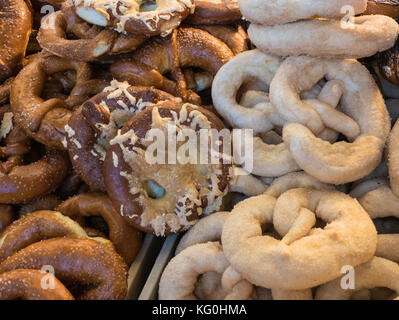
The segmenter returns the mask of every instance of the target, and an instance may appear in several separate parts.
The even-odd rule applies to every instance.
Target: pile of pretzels
[[[211,85],[214,108],[231,128],[253,129],[253,163],[240,163],[240,175],[233,176],[231,191],[242,195],[232,197],[231,207],[203,218],[180,239],[173,257],[164,270],[159,284],[158,299],[295,300],[386,300],[399,298],[399,220],[398,158],[399,135],[396,70],[398,29],[397,23],[399,4],[395,1],[286,1],[238,0],[244,19],[250,22],[247,32],[255,49],[238,54],[220,69]],[[234,154],[242,154],[245,144],[233,145]],[[354,15],[347,20],[349,11]]]
[[[159,299],[390,299],[399,296],[399,168],[399,111],[399,88],[397,56],[399,6],[397,1],[361,0],[308,1],[254,0],[147,0],[0,0],[0,299],[68,300],[77,299],[106,300],[125,299],[128,291],[127,272],[141,248],[144,233],[159,237],[182,234],[176,253],[163,272],[159,285]],[[222,136],[204,156],[218,161],[195,163],[170,161],[173,149],[151,154],[157,159],[166,155],[166,164],[150,161],[154,131],[168,139],[177,136],[177,147],[187,147],[183,133],[189,130],[194,138],[190,142],[196,156],[202,152],[199,142],[205,132],[225,132],[230,138],[240,129],[252,130],[250,141],[233,139],[230,146]],[[249,161],[237,162],[249,142],[253,148]],[[231,152],[230,162],[226,161],[226,148]],[[177,153],[178,161],[187,156]]]

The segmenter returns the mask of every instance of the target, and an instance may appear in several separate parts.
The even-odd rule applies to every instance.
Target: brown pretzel
[[[222,0],[218,1],[210,0],[194,0],[195,5],[195,9],[193,14],[189,15],[185,21],[189,23],[198,25],[203,24],[226,24],[234,22],[240,20],[242,16],[241,13],[238,2],[237,0]]]
[[[61,237],[83,238],[87,238],[87,235],[78,223],[56,211],[43,210],[34,212],[13,222],[1,235],[0,240],[0,262],[33,243],[38,242],[45,239]]]
[[[45,276],[41,271],[29,269],[17,269],[19,270],[14,270],[0,274],[0,300],[15,300],[19,299],[30,300],[75,300],[71,294],[59,280],[54,277],[53,287],[47,288],[43,288],[42,284]]]
[[[111,300],[124,299],[127,292],[127,287],[126,266],[123,260],[115,251],[112,245],[109,241],[103,240],[60,238],[55,238],[35,243],[19,251],[4,261],[0,265],[0,273],[18,269],[40,269],[45,265],[49,265],[53,267],[55,271],[55,275],[71,292],[75,298],[86,300]],[[76,287],[77,283],[81,285],[80,290]]]
[[[68,150],[72,164],[75,170],[90,187],[94,190],[105,191],[105,186],[102,171],[103,162],[109,142],[116,135],[117,129],[123,126],[129,119],[143,108],[165,100],[174,100],[174,97],[169,94],[153,88],[141,87],[131,87],[126,83],[120,83],[113,81],[111,86],[106,88],[105,91],[97,95],[86,102],[74,112],[68,124],[69,134],[67,140]]]
[[[14,210],[12,206],[10,205],[0,204],[0,234],[2,233],[5,228],[9,226],[12,222],[14,217]]]
[[[221,67],[235,55],[233,53],[227,45],[207,32],[199,29],[189,28],[181,28],[175,31],[167,38],[157,37],[151,39],[133,53],[131,59],[123,59],[112,64],[110,69],[113,76],[120,81],[127,81],[132,85],[154,86],[159,89],[170,93],[175,96],[180,97],[184,100],[196,104],[200,104],[201,100],[199,96],[187,89],[183,74],[180,68],[191,67],[201,68],[214,76]],[[162,75],[169,71],[174,81],[170,80]]]
[[[77,14],[83,19],[93,24],[105,27],[106,26],[114,27],[119,32],[124,32],[136,34],[157,35],[161,34],[165,35],[178,26],[190,13],[194,7],[193,0],[179,0],[157,1],[155,10],[148,6],[142,11],[141,1],[131,1],[127,0],[102,2],[92,2],[84,0],[73,0],[72,2],[75,7]]]
[[[60,204],[57,208],[57,210],[65,215],[73,217],[76,216],[101,216],[107,224],[109,229],[109,239],[114,245],[117,251],[125,260],[128,265],[132,263],[141,246],[142,240],[142,236],[140,232],[128,225],[120,215],[113,207],[112,203],[106,194],[99,193],[88,193],[75,196]]]
[[[68,122],[71,115],[71,109],[85,101],[92,95],[97,93],[103,89],[105,84],[103,80],[91,79],[91,70],[87,63],[72,61],[49,55],[40,54],[21,71],[13,82],[10,97],[12,110],[16,117],[16,122],[32,137],[36,140],[46,145],[60,149],[65,149],[65,126]],[[40,97],[45,83],[48,76],[55,73],[73,69],[76,73],[76,84],[66,100],[56,98],[44,100]]]
[[[17,68],[21,66],[31,31],[32,17],[30,10],[24,0],[1,0],[0,3],[0,54],[0,84],[15,72]]]
[[[16,204],[28,202],[35,198],[46,194],[54,190],[66,175],[69,164],[67,159],[64,154],[57,151],[48,149],[43,157],[34,160],[30,163],[25,162],[31,150],[30,145],[30,139],[20,126],[14,126],[12,119],[14,115],[10,112],[3,112],[8,110],[8,106],[3,106],[0,111],[3,119],[1,127],[1,131],[2,137],[5,137],[3,146],[0,146],[0,158],[4,161],[0,163],[0,203]]]
[[[184,230],[194,224],[202,213],[218,210],[225,191],[227,191],[230,179],[229,172],[230,165],[219,162],[211,165],[169,163],[167,159],[165,164],[149,164],[145,155],[148,144],[145,140],[146,132],[155,127],[161,130],[166,130],[168,124],[176,126],[176,131],[185,128],[190,128],[198,134],[200,129],[211,129],[222,130],[224,126],[220,119],[210,112],[200,107],[172,102],[165,102],[145,109],[130,120],[121,130],[120,134],[111,141],[111,145],[107,152],[104,164],[104,176],[108,194],[112,201],[116,210],[131,224],[140,230],[162,236]]]

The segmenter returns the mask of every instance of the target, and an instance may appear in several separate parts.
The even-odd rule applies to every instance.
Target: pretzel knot
[[[12,110],[15,116],[16,123],[22,127],[33,139],[48,146],[60,149],[65,149],[66,133],[64,128],[72,114],[72,109],[103,89],[105,85],[104,80],[92,79],[90,66],[86,63],[69,60],[41,53],[19,73],[12,85],[10,98]],[[47,77],[55,73],[68,70],[73,70],[76,74],[76,81],[70,93],[65,99],[59,98],[51,98],[45,101],[41,96]]]
[[[377,235],[373,222],[356,200],[340,192],[300,188],[289,190],[277,198],[265,194],[260,196],[250,198],[236,205],[223,227],[222,238],[223,250],[232,267],[251,283],[268,288],[287,290],[302,290],[316,286],[335,279],[341,275],[341,268],[345,265],[357,266],[371,259],[374,255],[377,243]],[[275,229],[282,238],[281,240],[262,234],[262,227],[270,223],[274,224]],[[328,224],[324,229],[314,228],[316,217],[324,221]]]

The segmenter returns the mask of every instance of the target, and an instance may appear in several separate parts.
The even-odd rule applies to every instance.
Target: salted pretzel
[[[54,269],[56,278],[60,280],[71,292],[76,299],[89,300],[116,300],[125,298],[127,291],[127,287],[126,266],[123,260],[115,251],[111,243],[108,240],[92,239],[53,238],[35,243],[19,251],[8,258],[0,264],[0,274],[9,271],[19,269],[40,269],[45,265],[51,265]],[[79,283],[84,290],[79,290]]]
[[[102,169],[104,158],[110,141],[117,133],[118,128],[122,127],[131,117],[145,108],[161,101],[170,100],[174,100],[173,96],[165,92],[153,88],[143,87],[134,87],[124,83],[112,81],[110,86],[106,87],[103,92],[86,101],[82,106],[75,111],[68,123],[67,129],[68,133],[67,140],[68,150],[71,162],[75,170],[86,183],[94,190],[105,191],[105,187]]]
[[[228,24],[240,20],[242,16],[239,6],[238,0],[220,0],[216,1],[212,0],[194,0],[195,8],[193,13],[186,18],[185,22],[198,25],[205,24]]]
[[[60,149],[66,149],[65,143],[66,139],[65,125],[67,124],[72,113],[71,108],[79,105],[93,95],[101,91],[106,85],[104,81],[100,79],[92,79],[90,67],[87,63],[68,60],[46,54],[41,53],[18,74],[12,85],[10,100],[16,123],[22,127],[32,138],[43,144]],[[65,100],[57,98],[46,100],[41,99],[41,94],[45,83],[48,76],[55,73],[73,69],[76,73],[76,83],[69,95]]]
[[[17,212],[18,214],[18,218],[21,218],[27,215],[37,211],[46,210],[54,210],[62,201],[57,195],[53,194],[49,194],[49,195],[42,196],[32,200],[32,201],[27,203],[20,206]]]
[[[51,288],[43,288],[43,279],[46,275],[39,270],[29,269],[17,269],[19,270],[14,270],[0,274],[0,300],[15,300],[19,299],[30,300],[74,300],[72,295],[58,279],[54,277],[53,279]]]
[[[160,34],[164,35],[168,34],[180,24],[190,13],[194,8],[193,0],[157,0],[155,6],[144,3],[144,7],[141,1],[134,0],[102,1],[72,0],[72,2],[78,15],[83,19],[93,24],[105,27],[106,26],[113,27],[119,32],[124,32],[137,34],[156,35]]]
[[[9,112],[4,112],[2,118],[2,136],[3,144],[0,148],[0,154],[2,161],[0,164],[0,203],[16,204],[28,202],[38,197],[53,191],[63,179],[66,175],[69,166],[68,161],[64,154],[54,150],[47,149],[43,155],[31,162],[27,162],[27,157],[31,151],[31,140],[19,125],[13,125],[13,113]],[[8,108],[6,105],[3,110]]]
[[[131,224],[140,230],[162,236],[182,231],[193,225],[201,214],[217,211],[221,205],[221,201],[229,186],[231,165],[223,161],[221,156],[214,164],[203,164],[188,161],[171,163],[166,157],[164,165],[153,158],[149,151],[145,151],[151,143],[146,136],[150,129],[171,138],[167,133],[168,128],[174,128],[178,131],[186,129],[194,131],[197,140],[200,129],[216,129],[219,133],[224,127],[223,123],[212,113],[198,106],[173,102],[165,102],[145,109],[130,120],[122,129],[119,135],[111,141],[111,145],[107,152],[104,164],[104,175],[107,192],[113,203],[116,210]],[[219,154],[224,143],[220,143],[213,151]],[[178,149],[182,143],[177,143]]]
[[[15,73],[22,65],[22,60],[25,55],[25,51],[27,46],[32,25],[32,14],[24,0],[2,0],[0,3],[0,35],[0,84]]]
[[[165,38],[159,37],[152,38],[132,54],[131,58],[118,61],[113,64],[110,69],[113,76],[120,81],[127,81],[132,85],[154,86],[159,89],[170,93],[175,96],[180,97],[185,101],[196,104],[200,104],[201,100],[199,96],[188,90],[185,81],[184,76],[180,68],[193,67],[200,68],[208,72],[214,77],[217,72],[227,61],[231,59],[234,55],[227,45],[207,32],[199,29],[189,28],[181,28],[174,31],[170,36]],[[170,71],[173,82],[162,75]],[[196,54],[201,51],[201,55]]]
[[[87,235],[80,225],[68,217],[64,216],[60,212],[45,210],[40,210],[14,221],[1,235],[0,240],[0,262],[11,256],[29,245],[46,239],[62,237],[69,237],[81,239],[87,238]]]
[[[137,254],[141,246],[142,238],[141,233],[127,224],[125,220],[120,215],[113,207],[112,203],[106,194],[98,193],[85,193],[70,198],[59,205],[56,210],[70,217],[81,216],[102,216],[109,228],[109,239],[114,245],[118,253],[124,258],[126,263],[130,265]]]

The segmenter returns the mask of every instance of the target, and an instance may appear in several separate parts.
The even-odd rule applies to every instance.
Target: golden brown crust
[[[83,229],[75,222],[67,217],[56,211],[43,210],[41,211],[37,211],[15,221],[1,234],[0,241],[0,263],[22,249],[25,248],[31,244],[47,239],[61,237],[83,238],[87,238],[87,236]]]
[[[0,264],[0,273],[18,269],[41,269],[43,265],[50,265],[54,268],[56,277],[71,290],[75,298],[86,300],[119,300],[125,298],[127,291],[126,265],[110,244],[103,241],[98,241],[89,239],[55,238],[35,243],[18,252]],[[85,290],[74,293],[75,285],[83,285]]]
[[[0,84],[14,73],[15,73],[16,69],[21,66],[23,57],[25,56],[25,52],[31,30],[32,20],[31,13],[24,0],[2,0],[0,3],[0,53]]]
[[[114,244],[117,251],[125,260],[128,265],[132,263],[141,246],[142,240],[142,236],[140,232],[127,224],[117,211],[113,207],[112,203],[106,194],[100,193],[87,193],[72,197],[60,204],[57,208],[57,210],[67,216],[73,217],[78,216],[88,217],[91,216],[101,216],[107,224],[109,229],[109,239]]]
[[[63,59],[55,56],[52,56],[41,53],[19,73],[12,85],[10,98],[12,110],[15,115],[16,121],[29,135],[39,142],[51,147],[61,149],[65,149],[64,141],[66,136],[65,127],[69,120],[71,113],[70,109],[80,104],[86,100],[92,95],[97,93],[104,88],[104,82],[91,79],[91,73],[90,66],[86,63]],[[47,78],[49,75],[66,70],[76,70],[76,83],[70,94],[66,100],[55,98],[44,101],[40,96]]]
[[[0,300],[15,300],[19,299],[30,300],[74,300],[72,295],[58,279],[54,278],[54,287],[46,289],[42,286],[43,279],[46,275],[40,271],[28,269],[17,269],[19,270],[14,270],[0,274]]]

